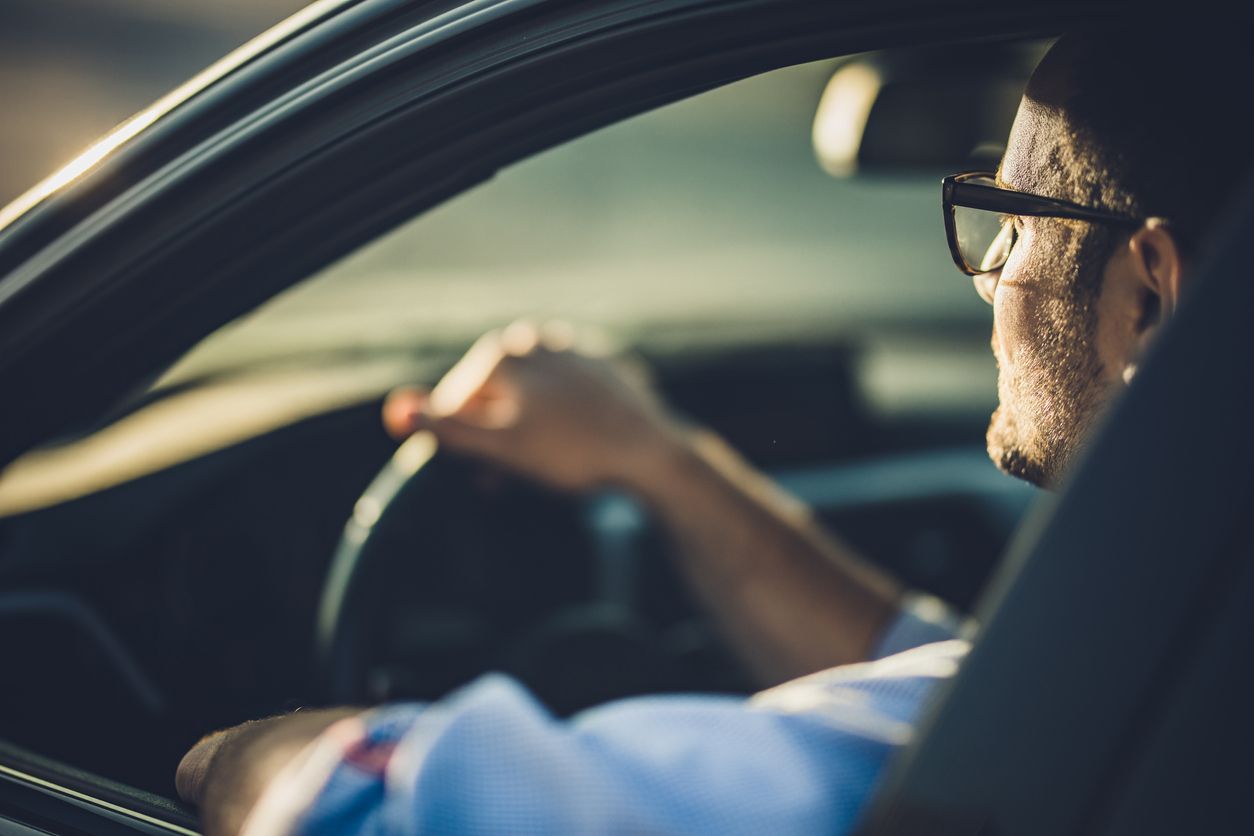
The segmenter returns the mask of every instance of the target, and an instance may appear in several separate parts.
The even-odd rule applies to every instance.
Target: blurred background
[[[223,55],[306,4],[301,0],[67,0],[3,0],[0,4],[0,105],[6,117],[0,121],[0,203],[5,205],[106,132]]]

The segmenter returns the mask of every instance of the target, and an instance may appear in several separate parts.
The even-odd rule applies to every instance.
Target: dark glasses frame
[[[1001,265],[986,269],[980,269],[967,263],[959,248],[954,209],[960,207],[991,211],[1011,215],[1070,219],[1113,224],[1129,228],[1139,227],[1147,220],[1084,206],[1068,201],[968,181],[975,178],[996,179],[996,173],[988,171],[969,171],[945,177],[942,182],[942,202],[947,240],[954,263],[964,274],[972,276],[998,269]]]

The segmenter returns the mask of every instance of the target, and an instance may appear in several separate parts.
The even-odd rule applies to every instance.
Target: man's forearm
[[[836,665],[866,660],[881,632],[896,614],[900,589],[896,583],[821,530],[806,507],[782,491],[711,433],[697,433],[668,451],[663,464],[631,486],[662,521],[676,543],[681,569],[722,627],[725,634],[764,683],[775,683]]]
[[[304,711],[250,722],[210,735],[203,739],[184,757],[177,770],[176,783],[181,798],[201,807],[204,832],[209,836],[231,836],[238,833],[247,815],[275,776],[303,751],[307,745],[335,722],[360,712],[361,708],[335,708]]]

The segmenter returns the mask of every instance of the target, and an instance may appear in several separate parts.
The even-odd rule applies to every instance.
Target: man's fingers
[[[540,326],[528,321],[518,321],[500,330],[482,336],[433,388],[405,387],[393,391],[384,402],[383,421],[388,433],[400,440],[420,430],[430,430],[449,448],[490,457],[507,449],[509,440],[501,436],[520,423],[529,383],[552,363],[554,354],[569,350],[574,343],[575,329],[563,323],[550,323]]]
[[[383,407],[383,421],[386,431],[396,440],[403,440],[421,428],[421,418],[429,397],[427,390],[414,387],[403,387],[392,391],[385,400]]]
[[[459,417],[447,416],[443,417],[424,413],[420,419],[420,427],[434,433],[441,445],[453,451],[495,459],[508,450],[510,439],[506,430],[510,423],[510,414],[515,412],[507,403],[496,407],[485,407],[499,412],[498,417],[488,418],[482,412],[476,416],[475,423]]]
[[[435,386],[430,393],[427,408],[431,414],[442,417],[458,414],[491,383],[507,353],[503,349],[501,332],[493,331],[481,337]]]
[[[455,414],[442,414],[432,407],[432,397],[427,391],[414,387],[400,388],[389,394],[383,405],[383,423],[389,434],[397,440],[403,440],[421,430],[432,431],[442,444],[457,451],[490,457],[507,446],[508,440],[502,436],[520,420],[520,405],[516,397],[508,393],[508,388],[492,382],[482,387],[467,400],[461,403]]]

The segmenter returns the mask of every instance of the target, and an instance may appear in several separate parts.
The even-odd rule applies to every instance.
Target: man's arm
[[[896,614],[900,591],[895,583],[822,531],[801,503],[786,496],[711,434],[691,431],[670,415],[644,383],[611,361],[571,350],[570,336],[520,325],[482,339],[430,394],[409,390],[396,391],[385,408],[386,424],[398,436],[430,428],[447,447],[487,459],[556,487],[577,490],[617,484],[639,495],[664,524],[679,547],[682,570],[736,648],[765,683],[775,683],[824,668],[867,659],[880,635]]]
[[[305,711],[253,721],[208,735],[189,750],[177,767],[175,781],[178,794],[185,801],[202,809],[202,825],[206,834],[237,834],[240,830],[246,817],[262,794],[280,772],[300,756],[309,744],[335,722],[361,712],[358,707]]]
[[[764,684],[774,684],[827,668],[870,659],[881,635],[898,613],[900,587],[818,526],[808,508],[778,488],[715,435],[698,431],[674,449],[647,478],[632,487],[670,532],[682,572],[727,636]]]
[[[622,700],[561,721],[515,681],[491,674],[433,705],[394,705],[344,719],[286,761],[259,771],[256,763],[281,761],[269,735],[242,735],[235,740],[230,759],[214,762],[204,788],[206,836],[308,836],[339,834],[496,833],[578,836],[601,833],[844,834],[851,829],[891,754],[908,738],[917,714],[936,682],[954,672],[966,645],[957,641],[923,647],[889,661],[828,671],[748,699],[726,696],[660,696]],[[283,734],[301,719],[298,715],[269,721],[269,734]],[[215,804],[231,804],[236,812],[223,816]],[[255,781],[263,770],[272,776],[262,788]],[[240,786],[249,790],[247,799],[231,796]],[[289,736],[308,742],[305,729]]]

